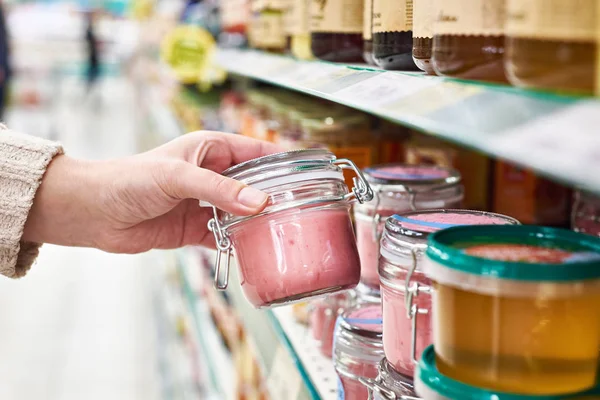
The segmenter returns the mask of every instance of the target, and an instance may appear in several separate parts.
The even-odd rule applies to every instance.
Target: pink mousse
[[[351,325],[364,330],[381,333],[382,329],[381,321],[382,317],[381,305],[373,305],[361,308],[349,314],[347,320]],[[364,400],[368,399],[368,389],[361,383],[357,380],[351,379],[339,374],[340,384],[341,388],[337,388],[340,393],[343,389],[343,397],[338,392],[338,398],[342,398],[345,400]],[[376,378],[378,374],[378,365],[380,360],[367,362],[358,358],[350,365],[346,367],[350,373],[363,378]],[[350,355],[347,357],[354,357]]]
[[[384,348],[387,359],[398,373],[411,377],[414,373],[414,365],[411,352],[412,328],[412,320],[407,318],[404,293],[382,283],[383,324],[384,332],[383,336]],[[457,225],[483,225],[508,224],[512,221],[502,216],[472,212],[430,212],[421,214],[417,213],[404,216],[393,216],[403,228],[423,232],[431,232]],[[419,359],[424,349],[432,343],[431,296],[425,293],[413,297],[413,302],[420,310],[427,310],[427,314],[423,313],[417,314],[416,320],[417,326],[416,348],[415,357]],[[396,268],[394,284],[403,288],[410,265],[403,265]],[[431,286],[431,281],[417,268],[411,278],[411,282],[415,282],[422,286]]]
[[[368,286],[372,288],[379,288],[378,264],[379,252],[379,244],[373,236],[373,232],[372,221],[359,219],[357,218],[355,222],[356,229],[357,243],[361,266],[361,281]],[[381,217],[381,221],[378,226],[378,232],[381,236],[385,223],[385,219],[391,215],[402,212],[409,211],[409,208],[401,209],[400,207],[395,210],[378,210]],[[408,202],[404,203],[408,208]]]
[[[354,287],[358,283],[360,275],[360,262],[347,205],[339,205],[316,209],[294,209],[253,219],[230,228],[230,235],[234,246],[240,273],[241,286],[248,300],[256,307],[262,307],[295,301],[308,297],[337,291]]]

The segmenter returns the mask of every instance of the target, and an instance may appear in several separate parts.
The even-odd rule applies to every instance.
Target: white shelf
[[[300,61],[289,57],[248,50],[222,49],[217,52],[216,62],[228,72],[318,97],[361,110],[401,124],[463,145],[535,170],[539,173],[564,182],[600,193],[600,144],[600,102],[596,100],[562,96],[504,86],[454,80],[414,73],[385,71],[373,68],[313,61]]]

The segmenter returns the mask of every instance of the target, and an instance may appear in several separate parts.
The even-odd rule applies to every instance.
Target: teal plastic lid
[[[469,226],[453,227],[430,234],[426,253],[429,259],[442,267],[469,274],[507,280],[558,282],[577,281],[600,278],[600,238],[562,229],[533,226],[505,225],[474,225]],[[480,250],[489,244],[491,252],[503,251],[510,255],[511,250],[513,258],[524,251],[524,246],[531,246],[532,251],[557,251],[561,256],[560,261],[542,262],[521,259],[508,261],[487,258],[481,253],[477,255],[467,254],[466,249],[472,250],[476,245]],[[499,251],[496,245],[504,245]]]
[[[432,345],[425,349],[415,372],[415,387],[418,395],[427,400],[427,390],[435,392],[441,397],[453,400],[563,400],[567,399],[572,400],[598,399],[599,388],[584,392],[569,394],[563,394],[556,396],[540,395],[521,395],[494,391],[465,384],[456,380],[450,378],[440,373],[436,367],[434,346]]]

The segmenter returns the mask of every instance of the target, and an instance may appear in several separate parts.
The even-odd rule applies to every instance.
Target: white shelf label
[[[296,400],[300,392],[302,381],[298,371],[286,349],[282,346],[278,346],[271,368],[271,372],[267,381],[267,386],[272,399],[277,399]]]

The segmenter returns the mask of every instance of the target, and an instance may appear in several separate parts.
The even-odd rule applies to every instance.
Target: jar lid
[[[231,167],[224,171],[222,175],[242,182],[262,190],[274,186],[322,177],[344,180],[342,169],[333,163],[336,159],[335,155],[326,149],[303,149],[277,153],[249,160]],[[323,172],[316,177],[313,173],[318,171]]]
[[[454,271],[495,280],[510,280],[536,282],[569,282],[600,278],[600,238],[574,232],[569,230],[534,226],[496,225],[492,226],[471,226],[455,227],[436,232],[429,236],[427,252],[428,261],[425,265],[425,272],[436,279],[451,279],[449,272]]]
[[[432,345],[425,349],[419,362],[415,375],[415,386],[417,394],[424,399],[442,398],[449,399],[495,400],[562,400],[569,399],[574,400],[578,399],[583,400],[594,394],[598,393],[598,389],[586,392],[555,396],[535,396],[521,395],[494,391],[469,385],[450,378],[440,373],[436,366],[434,346]]]
[[[410,250],[424,251],[426,247],[426,239],[431,233],[451,227],[469,225],[515,225],[520,223],[516,220],[504,215],[480,211],[457,209],[439,209],[433,210],[415,211],[392,216],[386,220],[385,228],[383,234],[385,238],[381,244],[381,254],[389,260],[398,262],[403,265],[402,261],[408,256],[412,257]],[[386,273],[394,276],[398,274],[405,274],[405,269],[389,265],[386,269]]]
[[[378,363],[384,355],[383,351],[382,334],[383,330],[382,323],[382,311],[381,304],[362,304],[358,303],[344,311],[338,318],[336,322],[334,342],[334,353],[339,354],[348,355],[372,363]]]
[[[438,166],[428,165],[390,164],[384,164],[367,168],[363,171],[368,182],[372,184],[403,187],[415,192],[447,187],[458,184],[461,180],[460,174],[457,170]]]

